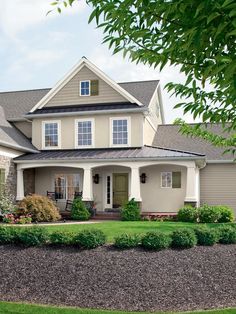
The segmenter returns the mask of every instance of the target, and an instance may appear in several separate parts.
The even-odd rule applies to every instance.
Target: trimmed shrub
[[[129,234],[125,233],[120,235],[116,237],[115,236],[114,242],[114,246],[117,248],[121,249],[125,249],[137,247],[139,246],[141,238],[140,235],[134,234]]]
[[[219,243],[224,244],[236,244],[236,229],[231,227],[232,226],[225,226],[218,228]]]
[[[220,218],[218,220],[219,223],[224,223],[233,222],[234,220],[234,214],[233,209],[228,206],[224,206],[218,205],[220,206],[216,206],[220,213]]]
[[[173,248],[181,248],[181,249],[194,247],[197,243],[197,238],[194,231],[192,230],[186,229],[182,229],[180,230],[176,230],[172,233],[171,238],[172,238],[172,242],[171,244]]]
[[[216,207],[218,206],[210,206],[206,204],[202,205],[204,206],[199,207],[198,211],[199,213],[199,222],[202,223],[217,223],[221,216],[220,210]]]
[[[16,229],[12,227],[8,227],[0,226],[0,244],[8,244],[15,243],[16,241]]]
[[[76,235],[75,236],[73,240],[73,243],[78,245],[79,247],[87,249],[93,249],[99,246],[101,246],[105,244],[106,242],[106,236],[101,230],[95,229],[87,229],[80,232]]]
[[[131,199],[131,200],[127,202],[121,210],[121,220],[126,221],[137,221],[141,220],[141,212],[138,203],[133,199]]]
[[[164,233],[158,232],[147,232],[142,238],[141,243],[142,247],[143,247],[150,250],[160,250],[168,248],[171,244],[171,239],[170,235]]]
[[[73,244],[73,235],[71,233],[64,231],[56,231],[52,233],[51,233],[49,237],[50,244],[55,245],[66,245]]]
[[[35,195],[30,195],[25,197],[19,204],[19,207],[16,212],[19,215],[31,215],[32,221],[37,222],[45,222],[56,221],[60,219],[61,217],[57,208],[52,200],[47,197],[39,195],[33,194]]]
[[[24,227],[26,228],[21,228],[18,233],[18,238],[20,243],[26,246],[39,246],[45,244],[46,244],[49,239],[49,236],[46,228],[42,227]]]
[[[218,239],[218,233],[216,229],[213,229],[205,227],[200,227],[195,229],[195,233],[197,237],[197,241],[199,245],[208,246],[212,246],[217,243]]]
[[[177,216],[178,221],[185,222],[197,222],[198,214],[198,209],[195,207],[193,207],[189,205],[187,206],[185,206],[179,209]]]
[[[78,220],[85,221],[89,219],[90,217],[90,213],[88,209],[86,207],[84,203],[81,199],[82,198],[75,198],[72,204],[71,214],[71,218],[74,220]]]

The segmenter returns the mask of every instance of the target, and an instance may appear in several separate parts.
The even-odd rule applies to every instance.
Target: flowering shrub
[[[11,195],[5,192],[0,195],[0,216],[3,216],[5,214],[10,214],[14,212],[16,208],[13,201],[14,201],[14,197]]]
[[[32,221],[31,215],[22,215],[18,217],[14,214],[6,214],[5,216],[4,214],[3,221],[4,223],[15,224],[30,224]]]

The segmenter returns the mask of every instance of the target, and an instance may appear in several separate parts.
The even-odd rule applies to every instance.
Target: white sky
[[[173,81],[176,82],[184,82],[184,76],[180,74],[177,68],[167,66],[161,73],[157,70],[141,64],[137,65],[127,60],[124,60],[121,54],[113,56],[106,45],[102,44],[102,33],[101,29],[96,29],[96,24],[88,24],[88,18],[91,11],[84,0],[82,0],[72,8],[67,9],[60,15],[54,12],[46,16],[52,0],[1,0],[0,21],[0,91],[28,89],[48,87],[52,87],[82,56],[85,56],[99,67],[114,80],[119,81],[159,79],[163,88],[167,82]],[[181,110],[173,110],[173,106],[179,101],[173,97],[171,99],[165,90],[163,91],[163,99],[166,121],[167,123],[171,123],[176,117],[183,117]],[[190,116],[184,116],[184,119],[189,122],[193,121]]]

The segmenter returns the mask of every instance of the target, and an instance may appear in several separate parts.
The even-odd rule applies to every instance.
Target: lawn
[[[50,231],[63,230],[71,232],[77,232],[84,229],[90,228],[94,228],[102,230],[106,234],[108,238],[108,242],[112,242],[115,237],[123,233],[143,233],[151,231],[156,231],[158,230],[164,232],[169,233],[178,228],[188,228],[192,229],[199,225],[193,223],[173,222],[168,222],[146,221],[137,221],[133,222],[117,221],[108,221],[110,222],[105,222],[93,224],[84,225],[82,224],[66,225],[44,226]],[[212,228],[217,228],[224,224],[206,224]]]
[[[70,308],[60,307],[44,306],[19,303],[0,302],[0,313],[3,314],[33,314],[31,313],[38,314],[98,314],[102,313],[107,314],[128,314],[126,313],[135,314],[157,314],[157,312],[134,312],[112,311],[106,311],[98,310],[82,309]],[[207,311],[181,312],[181,313],[204,314],[232,314],[236,313],[236,308],[234,309],[223,309],[219,310]],[[165,314],[169,314],[166,311]],[[180,314],[180,312],[177,313]]]

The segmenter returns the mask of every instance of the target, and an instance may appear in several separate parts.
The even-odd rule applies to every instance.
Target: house
[[[118,208],[129,199],[133,198],[140,203],[143,212],[175,212],[185,204],[198,205],[202,203],[231,205],[236,211],[236,167],[231,156],[222,154],[223,150],[212,146],[203,140],[189,138],[179,134],[177,126],[165,124],[164,114],[159,80],[116,83],[87,59],[83,57],[80,62],[74,67],[51,89],[42,89],[0,93],[0,184],[8,189],[19,200],[29,193],[35,193],[45,195],[49,192],[55,192],[58,206],[63,210],[67,199],[73,199],[75,192],[82,192],[84,202],[94,201],[98,210]],[[220,125],[207,125],[217,132],[221,132]]]

